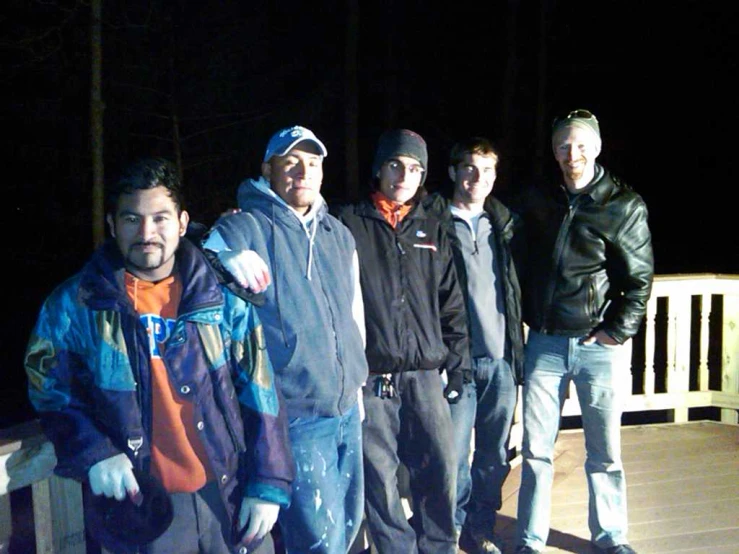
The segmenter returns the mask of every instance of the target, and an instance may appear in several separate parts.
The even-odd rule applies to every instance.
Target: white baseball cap
[[[323,157],[327,157],[327,150],[325,146],[316,136],[311,130],[301,126],[294,126],[280,130],[274,134],[269,141],[264,157],[263,162],[266,162],[274,156],[282,156],[286,154],[298,143],[304,141],[308,141],[312,142],[319,148],[320,152]]]

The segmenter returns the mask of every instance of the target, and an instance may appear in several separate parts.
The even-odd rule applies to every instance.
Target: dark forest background
[[[0,8],[0,135],[5,187],[1,221],[6,289],[11,301],[0,338],[5,359],[0,397],[0,428],[30,417],[21,356],[43,298],[63,279],[77,270],[93,250],[94,153],[99,151],[103,181],[137,157],[155,155],[170,158],[180,166],[192,218],[207,224],[234,203],[238,182],[257,173],[267,140],[276,129],[297,123],[311,128],[328,145],[323,193],[329,202],[354,199],[365,193],[375,141],[385,127],[411,127],[427,139],[430,153],[429,189],[445,190],[447,153],[455,141],[471,134],[487,135],[500,147],[502,158],[496,191],[504,199],[524,183],[557,177],[548,142],[552,117],[566,109],[589,108],[600,118],[604,144],[600,161],[642,193],[649,206],[658,273],[710,272],[738,273],[736,217],[736,89],[739,6],[721,1],[545,0],[430,3],[418,0],[307,2],[281,1],[5,0]],[[93,45],[100,47],[101,136],[91,139]],[[93,6],[101,7],[100,38],[93,41]]]

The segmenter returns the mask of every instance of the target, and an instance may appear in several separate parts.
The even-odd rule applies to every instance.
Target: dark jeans
[[[375,374],[370,376],[363,390],[366,418],[363,425],[363,439],[365,474],[366,518],[373,542],[379,554],[455,554],[457,550],[454,523],[454,510],[456,498],[456,472],[457,458],[453,446],[453,433],[449,406],[443,396],[443,386],[440,374],[435,370],[418,370],[392,376],[396,395],[391,398],[379,398],[374,391]],[[397,473],[401,462],[408,468],[413,512],[412,525],[407,519],[401,502]]]
[[[459,457],[457,485],[457,503],[455,522],[458,532],[465,526],[475,534],[491,538],[495,525],[496,513],[502,506],[502,487],[510,469],[508,458],[509,436],[517,399],[517,389],[511,366],[504,360],[497,360],[487,357],[473,359],[473,381],[465,385],[462,399],[456,404],[450,406],[455,430],[455,448]],[[472,464],[470,468],[470,448],[473,427],[475,432]]]
[[[171,493],[174,515],[172,523],[162,536],[142,549],[146,554],[170,554],[175,552],[179,554],[231,554],[238,551],[230,546],[224,537],[230,536],[231,526],[216,483],[211,482],[195,493]],[[253,550],[249,547],[249,553],[260,554],[275,554],[272,537],[269,533],[258,548]]]

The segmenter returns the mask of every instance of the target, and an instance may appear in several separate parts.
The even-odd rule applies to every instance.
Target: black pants
[[[380,554],[456,554],[456,543],[454,517],[456,498],[456,456],[452,438],[452,425],[449,406],[443,395],[443,384],[438,370],[419,370],[394,375],[392,379],[395,391],[393,397],[381,398],[375,394],[375,375],[370,375],[363,391],[366,416],[363,426],[363,440],[365,475],[366,518],[373,542]],[[397,474],[400,463],[405,464],[409,472],[413,514],[412,525],[407,519],[402,506]]]

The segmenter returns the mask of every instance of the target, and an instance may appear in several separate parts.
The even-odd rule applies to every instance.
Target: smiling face
[[[262,164],[262,174],[270,183],[271,189],[290,206],[301,214],[307,213],[319,194],[323,178],[323,171],[322,166],[323,158],[309,142],[303,142],[298,144],[283,156],[273,156],[269,161]]]
[[[490,155],[485,155],[466,153],[461,161],[455,166],[449,166],[449,176],[454,182],[454,192],[452,201],[455,206],[462,209],[469,209],[482,206],[486,198],[492,191],[497,175],[497,157]]]
[[[578,190],[589,184],[595,174],[595,161],[600,152],[600,143],[595,134],[579,126],[568,125],[556,132],[552,139],[554,156],[562,172],[567,187],[572,191]]]
[[[414,158],[406,156],[396,156],[387,160],[381,167],[379,173],[379,189],[381,193],[394,202],[402,204],[407,202],[413,198],[420,187],[423,176],[424,169],[420,162]]]
[[[126,269],[140,279],[155,282],[168,277],[173,271],[175,255],[180,239],[185,233],[189,219],[186,211],[180,212],[169,191],[163,185],[158,187],[121,194],[114,214],[108,214],[107,221],[111,232],[123,256]]]

